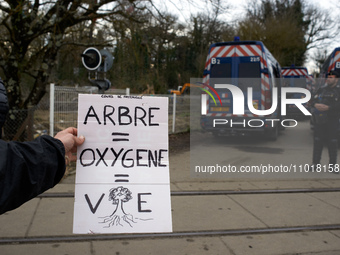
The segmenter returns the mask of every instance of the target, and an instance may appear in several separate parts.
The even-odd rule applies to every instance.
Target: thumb
[[[78,146],[84,143],[85,139],[85,137],[83,136],[78,136],[80,137],[75,137],[75,145]]]

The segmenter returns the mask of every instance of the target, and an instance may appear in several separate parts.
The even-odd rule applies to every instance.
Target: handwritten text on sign
[[[74,218],[74,233],[123,233],[146,232],[172,232],[169,175],[168,142],[168,98],[101,95],[80,95],[78,109],[78,135],[84,135],[86,139],[84,144],[78,148]]]

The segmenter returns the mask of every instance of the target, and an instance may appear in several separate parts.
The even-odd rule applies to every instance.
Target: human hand
[[[65,150],[65,158],[70,160],[68,161],[76,161],[76,155],[73,155],[74,152],[75,154],[77,150],[77,146],[81,145],[85,141],[85,137],[83,136],[77,137],[77,129],[72,127],[70,127],[57,133],[54,138],[58,139],[64,144]]]
[[[322,112],[324,111],[328,111],[329,110],[329,106],[324,104],[316,103],[314,106],[316,109]]]

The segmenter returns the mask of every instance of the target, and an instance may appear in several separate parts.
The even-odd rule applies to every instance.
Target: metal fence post
[[[50,135],[50,136],[54,136],[54,103],[55,89],[55,85],[56,84],[52,83],[50,85],[50,133],[49,131]]]
[[[129,96],[130,94],[130,88],[126,88],[126,95]]]
[[[176,95],[174,92],[173,97],[173,116],[172,129],[172,133],[175,133],[175,129],[176,115]]]

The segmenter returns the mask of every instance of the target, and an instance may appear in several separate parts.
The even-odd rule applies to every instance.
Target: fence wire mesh
[[[59,131],[71,126],[77,127],[78,99],[78,94],[98,94],[98,89],[94,87],[76,87],[54,86],[54,116],[52,124],[50,120],[50,108],[51,104],[50,99],[50,87],[47,92],[38,105],[33,107],[28,110],[20,110],[10,111],[5,124],[3,138],[6,140],[17,140],[24,141],[31,140],[43,134],[51,134],[51,129],[53,129],[53,136]],[[154,96],[169,97],[169,107],[168,111],[169,119],[169,133],[176,133],[188,131],[190,127],[190,96],[188,95],[176,97],[175,113],[173,112],[174,100],[174,95],[142,95],[145,96]],[[107,94],[115,94],[124,95],[129,92],[124,89],[111,89],[105,92]]]
[[[68,127],[77,127],[78,100],[78,94],[94,94],[99,93],[97,89],[93,87],[81,87],[77,88],[71,87],[62,87],[56,86],[54,92],[54,116],[53,123],[49,123],[53,125],[53,135],[62,130]]]

